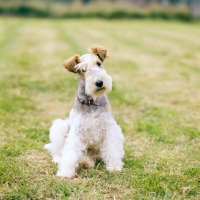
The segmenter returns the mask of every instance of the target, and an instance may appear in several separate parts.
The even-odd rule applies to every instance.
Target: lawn
[[[0,139],[0,199],[124,199],[200,199],[200,41],[200,23],[190,23],[143,20],[132,20],[111,21],[92,19],[85,20],[0,18]],[[87,48],[95,44],[100,44],[106,47],[110,56],[105,62],[105,67],[113,79],[113,90],[108,95],[115,118],[123,130],[125,137],[124,149],[125,147],[124,170],[120,173],[113,173],[107,172],[103,163],[97,163],[94,169],[79,168],[76,178],[69,180],[56,177],[57,166],[51,162],[50,154],[42,147],[49,142],[48,130],[53,119],[67,117],[73,105],[77,86],[77,77],[73,74],[67,72],[62,66],[64,60],[74,54],[83,54],[87,52]]]

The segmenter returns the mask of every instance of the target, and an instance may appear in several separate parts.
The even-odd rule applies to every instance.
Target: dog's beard
[[[86,80],[85,90],[86,94],[92,96],[92,97],[95,101],[98,97],[105,95],[104,94],[112,90],[112,79],[111,77],[107,75],[104,79],[100,79],[103,81],[103,86],[101,88],[97,87],[96,88],[95,81],[94,82],[93,78],[87,77]]]

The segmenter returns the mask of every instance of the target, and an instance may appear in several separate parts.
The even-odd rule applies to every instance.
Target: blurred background
[[[19,16],[46,17],[69,18],[79,18],[83,17],[88,18],[96,17],[103,18],[150,18],[173,19],[178,19],[188,21],[199,18],[200,16],[200,0],[0,0],[0,15],[8,16],[12,15]]]

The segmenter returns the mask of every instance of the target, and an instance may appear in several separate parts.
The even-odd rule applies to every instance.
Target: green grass
[[[72,20],[5,18],[0,18],[0,25],[0,153],[0,199],[196,199],[200,198],[200,90],[200,64],[199,60],[200,56],[200,23],[189,24],[178,22],[154,21],[147,20],[139,21],[124,20],[116,21],[94,20]],[[77,77],[73,74],[68,73],[62,66],[63,60],[76,53],[81,54],[86,53],[86,48],[95,44],[101,44],[107,48],[110,56],[105,62],[106,69],[113,78],[113,91],[108,94],[112,107],[114,116],[123,130],[125,137],[125,164],[122,173],[111,173],[107,172],[103,163],[97,163],[94,169],[79,168],[76,179],[68,180],[55,177],[57,166],[52,163],[50,155],[43,148],[44,144],[49,142],[48,131],[53,119],[67,117],[73,104],[77,86]]]

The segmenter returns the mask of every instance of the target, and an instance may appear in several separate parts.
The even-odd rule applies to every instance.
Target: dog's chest
[[[93,114],[82,116],[76,118],[76,125],[78,129],[78,131],[77,133],[81,139],[87,146],[90,145],[98,145],[102,144],[105,139],[106,135],[107,126],[107,122],[108,114],[106,113],[96,114],[98,113],[93,113]]]
[[[80,136],[83,142],[88,145],[97,145],[102,143],[105,137],[106,132],[106,128],[103,123],[101,119],[97,118],[86,117],[83,121],[82,125],[80,127],[80,131],[79,129]]]

